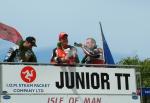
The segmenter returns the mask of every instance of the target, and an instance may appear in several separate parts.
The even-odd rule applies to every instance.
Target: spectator
[[[36,47],[36,40],[35,38],[30,36],[31,37],[27,37],[25,41],[20,41],[19,45],[16,46],[12,48],[10,48],[4,60],[4,62],[37,62],[36,56],[35,55],[32,49],[33,46]]]

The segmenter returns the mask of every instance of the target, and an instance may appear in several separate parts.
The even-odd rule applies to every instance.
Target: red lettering
[[[71,97],[70,96],[69,103],[74,103],[74,99],[75,98]]]
[[[64,98],[60,97],[60,102],[58,103],[63,103],[63,99]]]
[[[79,101],[77,97],[70,97],[69,99],[69,103],[78,103],[78,101]]]
[[[93,98],[86,97],[85,96],[84,103],[101,103],[101,98],[97,98],[93,97]]]
[[[53,96],[50,100],[52,101],[49,103],[55,103],[55,98]]]
[[[84,101],[84,103],[90,103],[90,98],[85,98]]]
[[[101,103],[101,98],[97,98],[97,103]]]
[[[96,103],[96,102],[95,98],[93,98],[91,103]]]
[[[63,103],[63,97],[52,97],[50,98],[49,96],[48,101],[47,103]]]
[[[78,98],[75,98],[75,103],[77,103],[79,101]]]
[[[48,102],[46,103],[50,103],[50,98],[48,98]]]

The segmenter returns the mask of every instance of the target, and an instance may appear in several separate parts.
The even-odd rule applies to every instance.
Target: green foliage
[[[146,59],[142,61],[141,64],[142,68],[141,66],[142,79],[143,85],[145,87],[150,87],[150,59]]]
[[[137,71],[141,72],[141,76],[142,84],[143,87],[150,87],[150,59],[141,60],[137,57],[139,56],[135,56],[133,57],[129,57],[121,59],[118,63],[118,64],[123,65],[136,65],[134,66],[139,65],[135,68],[136,70]]]
[[[139,60],[138,56],[134,56],[136,57],[130,57],[124,58],[121,60],[120,60],[118,64],[125,65],[139,65],[141,61]]]

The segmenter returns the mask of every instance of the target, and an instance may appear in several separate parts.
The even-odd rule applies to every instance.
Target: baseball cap
[[[68,37],[68,34],[64,32],[61,32],[59,35],[59,40],[64,39],[62,38]]]
[[[33,45],[31,46],[33,46],[37,47],[36,43],[36,39],[34,37],[30,36],[26,38],[26,42],[27,41]]]

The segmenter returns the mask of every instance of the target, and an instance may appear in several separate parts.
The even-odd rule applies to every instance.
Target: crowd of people
[[[103,53],[103,49],[97,47],[95,39],[91,38],[87,38],[85,42],[86,43],[74,43],[74,46],[69,45],[68,40],[68,34],[64,32],[62,32],[59,34],[58,41],[56,48],[53,49],[52,56],[50,60],[50,63],[53,64],[75,64],[79,63],[88,64],[104,64]],[[36,56],[34,53],[32,49],[33,47],[37,47],[36,43],[36,39],[34,37],[30,36],[24,40],[20,41],[19,44],[14,47],[10,48],[8,52],[5,57],[4,62],[35,62],[36,64],[37,60]],[[80,61],[78,56],[76,47],[81,47],[85,55],[84,56],[80,63]]]

